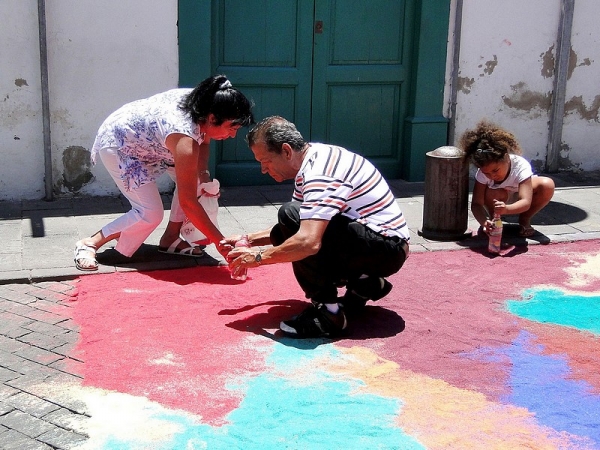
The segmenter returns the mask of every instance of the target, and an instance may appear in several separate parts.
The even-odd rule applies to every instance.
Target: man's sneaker
[[[350,314],[360,312],[365,306],[368,300],[376,301],[386,296],[391,292],[393,285],[383,277],[367,277],[352,282],[348,284],[346,292],[340,303],[346,312]]]
[[[336,314],[330,312],[323,303],[313,304],[301,313],[289,320],[280,322],[280,329],[288,335],[297,338],[333,337],[342,334],[347,327],[347,323],[345,315],[341,308]]]

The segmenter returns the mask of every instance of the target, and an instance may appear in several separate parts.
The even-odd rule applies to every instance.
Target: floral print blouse
[[[170,167],[174,167],[174,157],[165,145],[167,137],[173,133],[180,133],[191,137],[199,143],[203,143],[204,135],[198,125],[193,123],[190,117],[177,107],[184,96],[190,93],[192,89],[173,89],[141,100],[134,101],[123,106],[111,114],[100,127],[91,152],[92,163],[96,162],[98,151],[102,148],[117,147],[121,177],[128,191],[156,180]]]

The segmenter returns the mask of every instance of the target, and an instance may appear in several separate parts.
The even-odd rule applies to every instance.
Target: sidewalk
[[[0,202],[0,241],[4,243],[0,251],[0,284],[66,280],[90,273],[78,271],[73,265],[73,248],[76,241],[99,230],[102,226],[129,209],[128,202],[121,196],[111,197],[80,197],[56,200],[51,202],[42,201]],[[516,245],[545,243],[600,238],[600,171],[575,174],[568,173],[553,175],[557,188],[552,202],[534,218],[534,226],[539,233],[528,239],[510,237],[510,226],[504,242]],[[225,235],[255,231],[269,227],[274,223],[278,206],[291,198],[291,184],[265,186],[222,188],[218,224]],[[156,247],[169,215],[165,213],[165,220],[130,261],[122,258],[108,244],[99,253],[100,271],[91,273],[103,273],[125,270],[151,270],[222,264],[223,260],[212,245],[208,247],[206,257],[196,258],[158,254]],[[481,237],[448,242],[430,240],[418,235],[423,223],[424,183],[392,180],[390,184],[405,215],[411,231],[411,252],[459,249],[487,245],[487,241]],[[477,230],[478,226],[469,211],[468,229]],[[169,208],[171,197],[165,194],[165,209]],[[508,222],[516,222],[516,217],[509,217]]]

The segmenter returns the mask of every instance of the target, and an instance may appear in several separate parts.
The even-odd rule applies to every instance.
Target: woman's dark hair
[[[465,131],[461,137],[459,145],[464,152],[464,157],[474,164],[477,167],[482,167],[492,162],[496,162],[503,159],[507,153],[520,155],[522,152],[518,142],[513,134],[498,126],[485,120],[481,120],[477,125],[475,129]]]
[[[206,122],[210,113],[215,117],[215,125],[220,125],[224,122],[230,120],[236,125],[244,126],[248,126],[254,123],[254,118],[251,110],[253,105],[240,91],[233,87],[225,75],[216,75],[203,81],[187,95],[183,98],[178,107],[191,117],[192,121],[197,124]]]
[[[282,152],[282,147],[285,142],[295,151],[300,151],[305,147],[306,143],[303,137],[294,124],[279,116],[271,116],[262,120],[248,132],[246,139],[250,148],[258,142],[263,142],[266,146],[268,151],[279,154]]]

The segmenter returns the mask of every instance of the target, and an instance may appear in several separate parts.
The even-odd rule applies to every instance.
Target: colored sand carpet
[[[115,449],[506,449],[600,449],[600,240],[533,246],[496,258],[475,250],[412,254],[401,271],[388,279],[395,285],[390,295],[377,302],[369,302],[362,317],[351,319],[349,334],[345,339],[294,340],[277,333],[278,322],[302,311],[308,304],[295,281],[290,264],[263,266],[250,271],[246,283],[232,281],[225,267],[204,267],[169,271],[129,272],[81,277],[72,317],[80,328],[80,340],[73,354],[84,363],[82,385],[64,387],[70,394],[88,405],[91,416],[90,438],[82,448]]]

